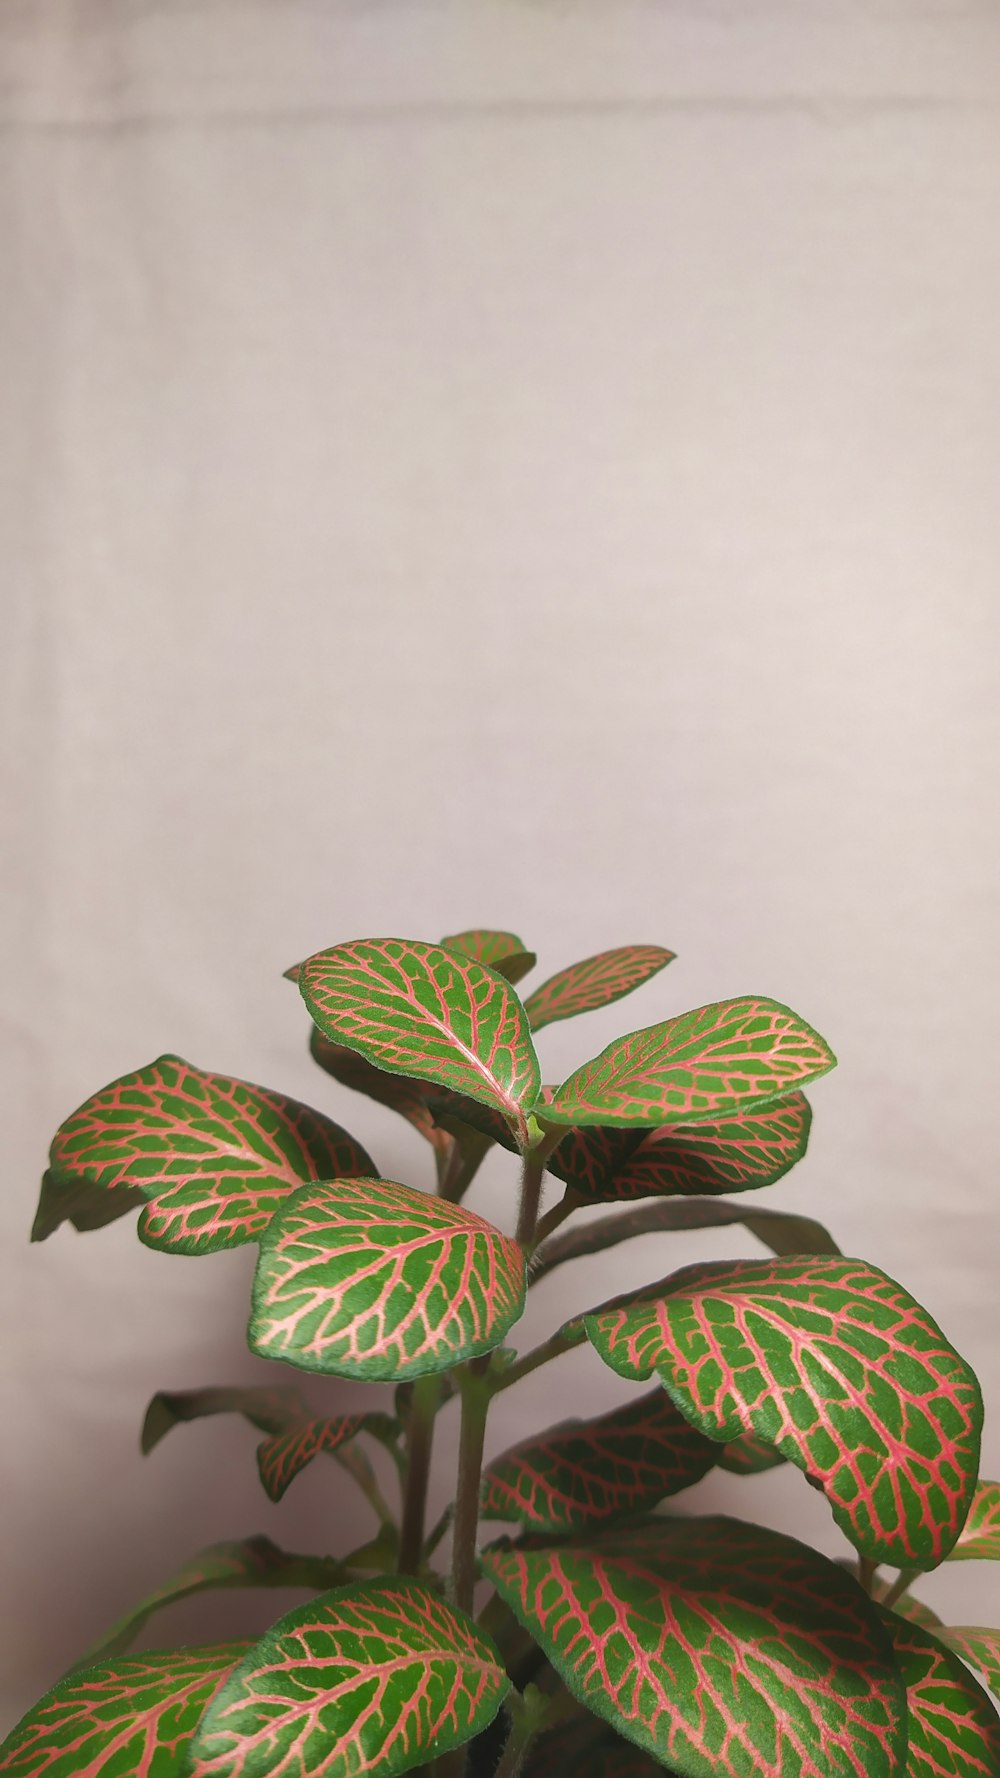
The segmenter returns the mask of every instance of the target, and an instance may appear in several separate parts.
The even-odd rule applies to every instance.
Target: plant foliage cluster
[[[978,1477],[982,1408],[976,1377],[928,1313],[879,1268],[844,1255],[818,1221],[759,1207],[756,1195],[805,1154],[811,1113],[802,1089],[835,1065],[828,1044],[789,1008],[757,995],[711,1005],[624,1035],[554,1088],[544,1085],[534,1038],[544,1026],[614,1002],[658,973],[673,955],[657,945],[624,946],[563,970],[522,999],[514,987],[537,961],[514,934],[474,929],[432,944],[383,938],[334,946],[291,970],[312,1020],[310,1049],[321,1070],[406,1118],[434,1153],[436,1192],[385,1179],[360,1143],[330,1117],[277,1093],[164,1056],[91,1096],[56,1132],[32,1235],[43,1240],[64,1222],[89,1231],[138,1208],[140,1240],[163,1252],[202,1255],[252,1241],[258,1249],[248,1336],[252,1351],[300,1372],[391,1385],[384,1409],[325,1417],[298,1386],[215,1388],[154,1396],[142,1432],[147,1452],[178,1422],[236,1412],[257,1429],[260,1482],[274,1501],[319,1454],[330,1456],[369,1502],[374,1523],[363,1546],[331,1555],[291,1554],[262,1536],[207,1548],[139,1605],[26,1715],[0,1750],[0,1770],[14,1778],[350,1778],[425,1769],[437,1778],[650,1778],[665,1771],[692,1778],[1000,1778],[1000,1717],[987,1689],[1000,1693],[1000,1630],[946,1626],[911,1593],[915,1579],[948,1560],[1000,1560],[1000,1484]],[[531,1351],[510,1344],[530,1287],[557,1268],[641,1234],[743,1224],[769,1257],[691,1264],[574,1315]],[[583,1344],[636,1389],[611,1413],[565,1421],[482,1463],[490,1403],[538,1367]],[[854,1554],[840,1563],[773,1529],[686,1509],[682,1494],[715,1467],[742,1476],[790,1463],[822,1494]],[[255,1641],[129,1653],[158,1608],[205,1588],[298,1587],[312,1595]],[[517,1226],[503,1231],[462,1201],[493,1143],[520,1157]],[[454,1504],[434,1526],[425,1522],[435,1426],[440,1413],[461,1416]],[[609,1205],[607,1216],[570,1222],[575,1210]]]

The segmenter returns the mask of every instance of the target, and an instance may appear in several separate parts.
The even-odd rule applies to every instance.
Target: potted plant
[[[292,969],[312,1021],[311,1054],[327,1074],[405,1117],[434,1152],[436,1193],[386,1179],[358,1141],[329,1117],[277,1093],[164,1056],[92,1095],[55,1133],[33,1233],[42,1240],[64,1221],[88,1231],[138,1208],[140,1240],[162,1252],[199,1255],[251,1241],[258,1246],[248,1337],[252,1351],[298,1374],[279,1386],[156,1394],[142,1433],[147,1451],[178,1421],[236,1411],[258,1428],[260,1480],[275,1500],[319,1453],[332,1457],[373,1508],[373,1534],[353,1551],[289,1555],[264,1537],[212,1547],[142,1603],[28,1713],[2,1747],[0,1771],[13,1777],[344,1778],[427,1769],[437,1777],[638,1778],[666,1768],[684,1778],[999,1778],[1000,1718],[984,1685],[1000,1690],[1000,1630],[945,1627],[910,1588],[943,1561],[1000,1558],[1000,1485],[978,1477],[982,1403],[975,1375],[928,1313],[878,1267],[843,1255],[821,1223],[760,1205],[757,1195],[805,1154],[811,1113],[802,1089],[835,1066],[828,1044],[793,1011],[765,997],[744,995],[628,1033],[552,1088],[543,1086],[534,1037],[546,1025],[614,1002],[661,971],[673,954],[655,945],[623,946],[560,972],[521,999],[514,988],[536,960],[513,934],[475,929],[432,944],[382,938],[333,946]],[[528,1289],[555,1269],[640,1234],[731,1225],[749,1229],[768,1257],[689,1264],[574,1314],[532,1351],[513,1346]],[[490,1403],[528,1374],[583,1343],[635,1389],[612,1412],[565,1421],[482,1463]],[[746,1476],[786,1462],[822,1493],[854,1556],[839,1563],[785,1534],[733,1518],[692,1514],[683,1492],[715,1467]],[[204,1587],[300,1586],[313,1594],[256,1640],[131,1654],[128,1647],[157,1607]],[[496,1142],[520,1160],[520,1194],[508,1228],[494,1227],[462,1202],[485,1153]],[[387,1384],[385,1410],[323,1417],[297,1383],[308,1373]],[[462,1423],[453,1506],[434,1526],[425,1522],[435,1423],[446,1412]],[[575,1210],[598,1204],[609,1214],[572,1223]],[[386,1467],[398,1478],[398,1504],[386,1498]]]

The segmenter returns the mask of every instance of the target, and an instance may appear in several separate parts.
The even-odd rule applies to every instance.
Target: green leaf
[[[125,1650],[155,1613],[187,1597],[207,1591],[237,1588],[309,1587],[318,1592],[342,1583],[349,1576],[341,1564],[332,1558],[295,1555],[283,1551],[264,1535],[241,1540],[225,1541],[209,1546],[192,1557],[130,1611],[123,1615],[88,1653],[87,1662],[106,1659]]]
[[[287,1388],[213,1386],[178,1392],[158,1391],[152,1398],[147,1408],[141,1435],[141,1451],[147,1455],[175,1425],[218,1415],[232,1413],[240,1414],[252,1425],[260,1430],[271,1433],[308,1416],[310,1410],[297,1391]]]
[[[994,1695],[1000,1699],[1000,1630],[981,1626],[940,1627],[935,1632],[941,1640],[967,1663],[981,1673]]]
[[[551,1023],[611,1004],[629,994],[664,968],[677,954],[656,945],[627,945],[606,951],[561,970],[535,990],[525,1003],[532,1029],[536,1031]]]
[[[88,1232],[105,1226],[139,1208],[146,1201],[143,1193],[127,1187],[111,1190],[102,1190],[86,1177],[55,1167],[49,1167],[43,1175],[38,1205],[30,1234],[32,1243],[44,1241],[67,1220],[79,1232]]]
[[[260,1477],[266,1492],[273,1501],[280,1500],[293,1480],[321,1453],[333,1454],[365,1432],[386,1443],[400,1427],[388,1414],[362,1413],[331,1418],[311,1418],[302,1420],[272,1434],[258,1446],[257,1455]]]
[[[426,1083],[382,1072],[351,1049],[331,1043],[313,1024],[309,1044],[311,1056],[323,1070],[347,1088],[361,1093],[402,1116],[443,1157],[451,1151],[451,1139],[448,1133],[436,1123],[427,1096],[428,1089]]]
[[[406,940],[380,939],[356,942],[319,953],[302,965],[298,983],[313,1020],[328,1039],[356,1050],[376,1066],[389,1072],[434,1081],[500,1110],[524,1144],[527,1139],[526,1115],[537,1098],[540,1074],[523,1007],[507,981],[483,965],[439,947]]]
[[[445,1369],[497,1347],[523,1310],[525,1288],[524,1264],[520,1246],[471,1211],[391,1181],[370,1179],[316,1184],[294,1194],[263,1236],[253,1291],[249,1344],[263,1357],[282,1359],[303,1369],[368,1380],[402,1380]]]
[[[526,949],[519,938],[511,933],[486,929],[472,929],[443,938],[440,942],[443,948],[461,954],[493,969],[513,985],[522,979],[537,963],[537,954]]]
[[[936,1630],[941,1624],[941,1619],[932,1609],[906,1591],[891,1606],[891,1611],[910,1622],[927,1629]],[[886,1599],[891,1583],[877,1578],[873,1584],[872,1595],[879,1604]]]
[[[715,1464],[718,1447],[691,1427],[660,1388],[597,1419],[568,1421],[512,1447],[487,1467],[482,1482],[481,1511],[484,1517],[512,1521],[535,1531],[574,1531],[601,1520],[642,1512],[701,1479]]]
[[[677,1232],[742,1224],[763,1244],[778,1256],[809,1254],[839,1254],[839,1248],[825,1227],[814,1220],[786,1212],[727,1203],[714,1199],[668,1199],[646,1204],[618,1215],[576,1226],[547,1239],[532,1258],[532,1277],[537,1280],[568,1260],[591,1255],[638,1237],[659,1232]]]
[[[48,1692],[18,1724],[0,1748],[0,1770],[9,1778],[181,1778],[185,1748],[211,1696],[253,1645],[242,1641],[208,1647],[152,1652],[124,1660],[109,1661],[69,1675]]]
[[[791,1010],[765,997],[749,997],[709,1005],[618,1039],[567,1079],[544,1110],[545,1123],[656,1126],[721,1118],[742,1109],[782,1097],[835,1067],[835,1058],[823,1039]]]
[[[969,1514],[956,1544],[950,1553],[949,1560],[1000,1560],[1000,1482],[982,1480],[977,1484]]]
[[[894,1778],[905,1746],[905,1698],[885,1626],[856,1582],[814,1551],[778,1533],[726,1519],[654,1519],[585,1541],[538,1548],[535,1541],[484,1551],[483,1568],[519,1621],[528,1628],[569,1690],[600,1718],[685,1778],[789,1778]]]
[[[826,1493],[837,1522],[858,1551],[873,1561],[923,1569],[935,1567],[950,1552],[964,1523],[975,1485],[983,1407],[976,1378],[930,1317],[897,1283],[863,1261],[822,1256],[763,1262],[712,1262],[687,1266],[667,1281],[661,1298],[592,1315],[586,1322],[587,1335],[606,1362],[621,1375],[640,1380],[657,1375],[680,1410],[707,1436],[729,1441],[748,1431],[772,1444]]]
[[[620,1201],[664,1195],[710,1195],[757,1190],[782,1178],[805,1154],[812,1112],[803,1094],[796,1093],[762,1107],[749,1106],[722,1119],[710,1120],[692,1126],[670,1125],[649,1131],[622,1161],[621,1167],[588,1193],[585,1183],[572,1182],[581,1195]]]
[[[892,1638],[896,1658],[906,1686],[908,1714],[907,1778],[1000,1778],[1000,1719],[990,1699],[965,1668],[961,1660],[928,1631],[883,1610],[882,1615]]]
[[[193,1746],[189,1778],[329,1778],[350,1778],[370,1770],[391,1778],[461,1745],[490,1724],[510,1686],[495,1649],[466,1615],[442,1601],[420,1581],[400,1578],[345,1587],[294,1611],[275,1624],[237,1668],[205,1714]]]
[[[362,1147],[337,1124],[285,1095],[232,1078],[207,1072],[168,1054],[94,1094],[60,1126],[50,1150],[53,1167],[84,1180],[95,1191],[117,1193],[123,1188],[138,1190],[147,1201],[139,1223],[140,1238],[150,1247],[197,1255],[255,1240],[289,1193],[308,1180],[375,1172],[374,1165]]]

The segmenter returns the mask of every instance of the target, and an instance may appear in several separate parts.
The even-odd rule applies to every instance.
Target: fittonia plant
[[[782,1177],[805,1154],[811,1113],[801,1089],[835,1065],[828,1044],[791,1010],[759,995],[711,1005],[622,1036],[555,1088],[544,1086],[533,1036],[545,1025],[617,1001],[672,961],[659,946],[625,946],[563,971],[521,1000],[513,987],[536,961],[513,934],[474,930],[431,944],[382,938],[334,946],[292,970],[312,1020],[311,1053],[326,1073],[405,1117],[434,1151],[436,1193],[384,1178],[362,1146],[331,1118],[277,1093],[164,1056],[96,1093],[56,1132],[33,1234],[42,1240],[64,1221],[92,1230],[138,1207],[140,1240],[164,1252],[199,1255],[253,1241],[259,1248],[248,1331],[253,1352],[303,1372],[395,1386],[383,1410],[325,1418],[296,1387],[216,1388],[153,1397],[142,1434],[148,1451],[179,1421],[236,1411],[258,1429],[260,1481],[275,1501],[319,1453],[329,1454],[367,1497],[378,1527],[362,1548],[321,1556],[285,1553],[264,1536],[205,1549],[136,1609],[14,1729],[0,1756],[4,1774],[43,1778],[345,1778],[425,1769],[436,1777],[637,1778],[667,1771],[702,1778],[1000,1778],[1000,1717],[974,1672],[1000,1693],[1000,1630],[947,1627],[910,1592],[916,1577],[948,1560],[1000,1560],[1000,1484],[978,1479],[981,1399],[975,1376],[922,1306],[875,1266],[842,1255],[824,1226],[745,1197]],[[532,1351],[513,1348],[528,1289],[554,1269],[640,1234],[742,1224],[773,1257],[693,1264],[574,1315]],[[583,1344],[636,1390],[611,1412],[561,1423],[482,1465],[490,1402],[529,1373]],[[693,1515],[682,1494],[715,1467],[744,1476],[790,1462],[824,1495],[854,1557],[836,1562],[786,1535],[732,1518]],[[126,1653],[158,1607],[205,1588],[295,1586],[315,1594],[254,1642]],[[520,1192],[501,1228],[465,1207],[462,1199],[491,1143],[520,1157]],[[424,1522],[436,1416],[461,1415],[454,1507],[432,1529]],[[605,1217],[556,1231],[581,1206],[625,1204]],[[399,1509],[385,1499],[385,1465],[399,1479]],[[546,1173],[560,1184],[540,1215]]]

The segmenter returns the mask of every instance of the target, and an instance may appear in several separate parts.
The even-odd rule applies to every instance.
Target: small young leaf
[[[568,1421],[511,1448],[488,1466],[483,1478],[480,1509],[484,1517],[512,1521],[535,1531],[563,1532],[576,1530],[598,1521],[648,1510],[661,1500],[699,1481],[716,1462],[718,1446],[695,1431],[659,1388],[633,1402],[595,1419]]]
[[[314,1021],[328,1039],[356,1050],[380,1069],[442,1084],[500,1110],[522,1140],[526,1140],[526,1113],[535,1102],[541,1078],[524,1009],[507,982],[483,965],[442,948],[407,940],[377,939],[340,946],[313,956],[302,965],[298,984]]]
[[[1000,1560],[1000,1483],[982,1479],[977,1485],[969,1514],[955,1546],[950,1553],[949,1560]]]
[[[376,1413],[362,1413],[332,1418],[311,1418],[299,1421],[274,1433],[258,1446],[257,1455],[260,1477],[266,1492],[273,1501],[280,1500],[293,1480],[321,1453],[332,1454],[364,1432],[383,1440],[399,1425],[390,1416]]]
[[[908,1721],[907,1778],[1000,1778],[1000,1719],[991,1700],[965,1668],[961,1660],[932,1633],[887,1611],[882,1611],[907,1691]]]
[[[308,1416],[310,1410],[296,1390],[287,1388],[239,1387],[217,1386],[178,1392],[158,1391],[152,1398],[147,1408],[141,1435],[141,1451],[148,1455],[174,1425],[222,1414],[237,1413],[259,1430],[271,1433]]]
[[[544,1121],[553,1123],[652,1126],[714,1119],[782,1097],[835,1067],[835,1058],[823,1039],[791,1010],[765,997],[750,997],[709,1005],[618,1039],[567,1079],[544,1110]]]
[[[440,942],[443,948],[461,954],[489,967],[501,975],[512,985],[521,980],[537,963],[537,955],[526,949],[520,939],[512,933],[482,929],[472,929],[461,933],[445,937]]]
[[[310,1053],[318,1065],[341,1084],[368,1097],[394,1111],[408,1121],[417,1132],[436,1149],[446,1152],[450,1149],[450,1137],[436,1124],[428,1103],[426,1083],[382,1071],[353,1050],[331,1042],[313,1024],[309,1041]]]
[[[510,1686],[495,1650],[470,1619],[441,1600],[421,1582],[400,1577],[342,1588],[290,1613],[273,1626],[237,1668],[204,1715],[192,1749],[190,1778],[320,1778],[351,1778],[367,1770],[391,1778],[465,1743],[491,1722]]]
[[[780,1534],[727,1519],[654,1519],[596,1537],[539,1549],[533,1539],[518,1547],[498,1546],[483,1552],[483,1568],[519,1621],[528,1628],[569,1690],[598,1716],[686,1778],[888,1778],[897,1772],[905,1743],[905,1698],[887,1631],[857,1582],[808,1547]]]
[[[331,1558],[294,1555],[283,1551],[264,1535],[243,1540],[219,1542],[199,1552],[127,1613],[123,1615],[88,1653],[87,1663],[108,1658],[125,1650],[155,1613],[187,1597],[207,1591],[236,1588],[308,1587],[320,1592],[349,1578],[341,1564]]]
[[[600,1191],[589,1195],[622,1201],[653,1196],[715,1194],[757,1190],[782,1178],[805,1154],[812,1112],[803,1094],[796,1093],[762,1107],[749,1106],[722,1119],[705,1121],[692,1126],[670,1125],[647,1132]]]
[[[469,1210],[387,1180],[335,1180],[304,1188],[291,1197],[264,1235],[253,1290],[249,1343],[263,1357],[282,1359],[303,1369],[368,1380],[402,1380],[445,1369],[497,1347],[523,1310],[526,1285],[521,1247]]]
[[[351,1136],[332,1121],[280,1093],[205,1071],[169,1054],[104,1088],[62,1123],[51,1147],[52,1166],[82,1178],[95,1189],[111,1192],[127,1187],[139,1190],[148,1201],[140,1219],[139,1236],[148,1246],[195,1255],[255,1240],[283,1199],[308,1180],[375,1172],[369,1156]]]
[[[995,1697],[1000,1698],[1000,1630],[981,1626],[950,1627],[937,1629],[934,1633],[964,1661],[981,1673]]]
[[[897,1283],[863,1261],[821,1256],[762,1262],[712,1262],[687,1266],[667,1280],[661,1298],[588,1316],[587,1335],[605,1361],[621,1375],[641,1380],[657,1374],[679,1409],[707,1436],[728,1441],[748,1431],[771,1443],[827,1494],[836,1520],[859,1552],[872,1560],[923,1569],[935,1567],[951,1551],[966,1518],[977,1472],[983,1406],[976,1378],[930,1317]]]
[[[674,960],[676,954],[657,945],[629,945],[605,951],[560,971],[535,990],[525,1003],[532,1029],[536,1031],[549,1024],[613,1003],[632,992]]]
[[[94,1665],[65,1677],[30,1710],[0,1747],[0,1769],[6,1778],[160,1778],[179,1778],[184,1751],[211,1696],[254,1644],[242,1641],[213,1646],[154,1652]]]

